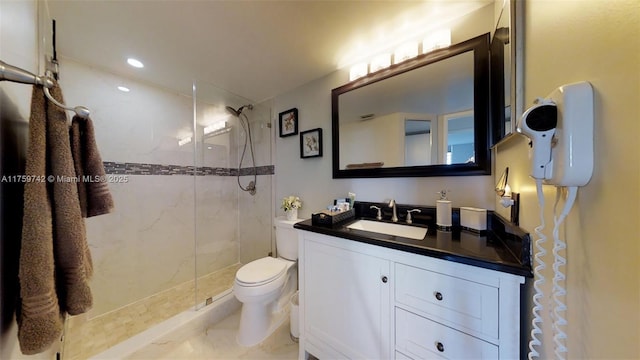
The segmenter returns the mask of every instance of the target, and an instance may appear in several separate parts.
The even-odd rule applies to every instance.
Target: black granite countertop
[[[464,230],[459,225],[459,209],[454,209],[453,220],[454,225],[450,231],[443,231],[437,230],[434,222],[435,208],[398,205],[399,223],[406,224],[401,216],[409,208],[420,208],[423,212],[414,215],[414,226],[427,228],[427,234],[424,239],[419,240],[353,229],[346,227],[352,223],[361,219],[388,222],[388,220],[377,220],[370,216],[369,206],[381,204],[356,202],[356,217],[334,225],[313,225],[311,219],[298,222],[294,227],[298,229],[394,249],[499,271],[528,277],[532,277],[530,253],[529,249],[530,243],[529,236],[520,229],[492,212],[488,212],[488,230],[481,233]],[[389,215],[382,218],[388,219]]]

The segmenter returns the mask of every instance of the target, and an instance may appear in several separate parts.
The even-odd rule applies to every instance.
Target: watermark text
[[[58,183],[99,183],[103,182],[112,183],[126,183],[130,181],[128,175],[124,175],[108,174],[110,175],[98,176],[91,176],[87,175],[81,176],[67,176],[57,175],[59,176],[50,175],[46,176],[42,175],[4,175],[0,178],[0,182],[5,183],[34,183],[38,182],[42,183],[46,182],[51,183],[57,182]]]

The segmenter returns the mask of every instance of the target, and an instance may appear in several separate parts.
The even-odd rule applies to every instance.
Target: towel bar
[[[27,84],[41,85],[47,98],[56,105],[66,110],[75,112],[77,116],[87,119],[90,113],[89,109],[83,106],[77,106],[73,108],[67,106],[55,100],[50,94],[49,89],[53,87],[54,83],[49,76],[39,76],[17,67],[6,63],[0,59],[0,81],[6,80],[8,81]]]

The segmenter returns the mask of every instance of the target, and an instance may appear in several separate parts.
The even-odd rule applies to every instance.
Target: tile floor
[[[239,326],[240,310],[238,309],[230,315],[214,324],[209,325],[204,332],[186,329],[175,331],[169,339],[157,341],[131,354],[127,359],[132,360],[155,359],[179,360],[184,359],[298,359],[298,344],[291,339],[289,320],[285,321],[271,336],[262,343],[253,347],[247,348],[242,347],[236,343],[235,337]]]

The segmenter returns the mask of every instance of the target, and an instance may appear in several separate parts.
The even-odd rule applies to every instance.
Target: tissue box
[[[461,227],[481,231],[486,230],[487,222],[487,216],[486,209],[475,208],[471,207],[460,207],[460,217]]]

